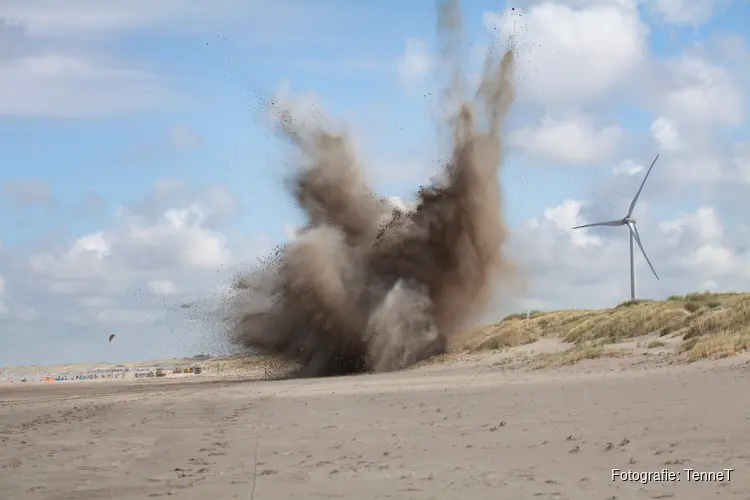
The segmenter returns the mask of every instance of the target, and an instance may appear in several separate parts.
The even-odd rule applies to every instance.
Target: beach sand
[[[169,496],[184,499],[301,499],[324,498],[361,499],[557,499],[584,500],[673,498],[682,500],[716,498],[746,499],[750,493],[750,364],[746,355],[723,360],[668,366],[631,359],[598,359],[567,367],[541,370],[509,369],[478,361],[429,366],[397,373],[336,378],[276,381],[166,380],[88,384],[4,384],[0,389],[0,496],[3,500],[142,499]],[[612,469],[641,472],[666,470],[680,473],[680,481],[642,483],[612,479]],[[689,482],[685,468],[703,472],[733,469],[728,481]]]

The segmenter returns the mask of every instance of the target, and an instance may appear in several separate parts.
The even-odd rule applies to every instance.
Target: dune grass
[[[675,358],[684,361],[731,356],[750,348],[750,293],[711,293],[707,292],[673,296],[663,301],[639,300],[625,302],[615,307],[597,310],[568,310],[544,312],[518,313],[509,315],[499,323],[472,330],[456,338],[451,347],[453,351],[466,352],[506,349],[530,343],[543,338],[555,338],[571,344],[571,350],[547,356],[556,359],[555,363],[568,364],[583,359],[614,355],[615,349],[603,347],[646,336],[654,337],[642,346],[651,349],[673,345]]]
[[[546,368],[577,364],[582,361],[590,359],[619,357],[625,355],[627,351],[616,349],[608,349],[602,346],[576,346],[566,351],[540,354],[534,357],[533,362],[534,367],[539,368]]]

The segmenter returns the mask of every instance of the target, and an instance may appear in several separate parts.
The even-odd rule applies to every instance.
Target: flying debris
[[[111,334],[108,339],[109,343],[111,344],[116,335],[115,334]]]
[[[656,162],[659,157],[658,153],[646,174],[635,196],[631,202],[628,213],[623,219],[611,221],[588,224],[577,226],[571,229],[575,229],[600,226],[608,226],[612,227],[627,226],[629,230],[630,242],[630,267],[631,289],[631,300],[635,300],[635,288],[636,284],[634,261],[634,241],[638,246],[657,280],[660,280],[644,249],[636,225],[636,221],[632,216],[634,209],[648,177]]]
[[[512,272],[502,247],[507,238],[498,173],[503,159],[502,123],[514,98],[514,54],[511,50],[502,55],[490,50],[476,94],[463,93],[470,83],[463,78],[462,25],[458,1],[439,1],[438,38],[445,67],[453,74],[445,82],[444,105],[453,112],[446,113],[445,153],[450,151],[440,175],[418,190],[414,208],[399,210],[369,187],[345,124],[335,132],[326,127],[327,117],[311,120],[307,111],[289,101],[270,103],[277,131],[296,149],[294,173],[289,179],[290,193],[307,218],[301,232],[237,279],[225,308],[230,340],[248,350],[283,356],[299,362],[298,376],[326,376],[399,370],[447,350],[453,337],[466,329],[492,298],[494,287]]]

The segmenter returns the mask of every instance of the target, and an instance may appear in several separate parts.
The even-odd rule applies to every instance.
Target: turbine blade
[[[658,274],[657,274],[648,257],[643,247],[636,225],[629,222],[628,226],[633,236],[645,259],[657,280],[659,280]]]
[[[632,201],[627,215],[631,216],[633,212],[638,199],[645,184],[647,179],[657,160],[659,156],[658,153],[648,170],[635,196]]]
[[[602,226],[613,226],[611,227],[621,226],[627,224],[622,220],[614,220],[616,221],[611,221],[595,223],[577,226],[572,228],[573,229],[585,228],[589,227]]]

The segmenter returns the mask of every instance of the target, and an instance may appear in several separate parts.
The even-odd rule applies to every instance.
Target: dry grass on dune
[[[514,359],[531,361],[530,367],[546,368],[575,364],[588,359],[626,356],[633,353],[635,347],[641,351],[657,352],[676,362],[691,362],[699,359],[726,357],[750,349],[750,293],[693,293],[682,296],[674,296],[664,301],[628,301],[612,308],[593,310],[536,311],[511,314],[498,323],[471,330],[453,338],[449,352],[415,364],[412,368],[449,362],[458,354],[478,354],[491,351],[506,351],[509,355],[494,364],[513,363]],[[272,356],[241,356],[222,361],[221,374],[233,373],[272,378],[290,370],[291,365]],[[523,346],[546,340],[555,345],[548,351],[533,349],[526,351]]]
[[[750,293],[693,293],[682,296],[673,296],[664,301],[627,301],[613,308],[594,310],[570,310],[511,314],[499,323],[469,331],[455,339],[451,347],[454,352],[474,352],[512,348],[532,343],[544,338],[551,338],[572,344],[572,349],[553,355],[557,364],[574,363],[582,359],[618,355],[618,351],[611,348],[613,344],[623,343],[637,338],[653,336],[643,347],[651,349],[673,347],[671,352],[677,361],[691,361],[706,358],[726,357],[750,348]]]

